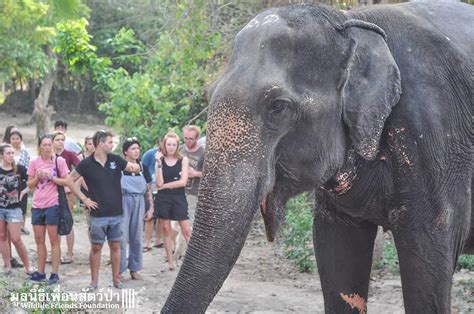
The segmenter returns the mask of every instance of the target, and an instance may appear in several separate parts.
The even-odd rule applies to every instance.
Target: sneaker
[[[15,259],[17,258],[11,258],[11,264],[12,268],[23,268],[23,264],[22,264]]]
[[[51,273],[50,277],[48,281],[48,285],[52,285],[58,283],[59,281],[59,277],[57,273]]]
[[[24,235],[30,235],[30,232],[24,227],[22,227],[21,230],[21,234]]]
[[[36,271],[34,272],[33,272],[30,278],[30,281],[41,282],[45,280],[46,280],[46,275],[45,273],[41,273],[37,271]]]

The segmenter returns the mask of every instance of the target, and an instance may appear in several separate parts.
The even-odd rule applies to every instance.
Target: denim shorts
[[[21,208],[0,208],[0,220],[6,221],[8,223],[22,223],[23,219],[22,212]]]
[[[106,239],[109,241],[122,241],[122,231],[121,224],[123,218],[121,214],[120,216],[106,217],[98,217],[90,216],[89,231],[90,237],[90,241],[94,244],[100,244],[104,243]]]
[[[47,208],[32,208],[32,213],[31,224],[34,225],[57,225],[59,221],[59,209],[58,205],[57,205]]]

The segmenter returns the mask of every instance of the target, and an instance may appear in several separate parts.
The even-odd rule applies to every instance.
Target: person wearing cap
[[[153,217],[153,206],[148,206],[148,210],[145,215],[145,202],[153,203],[151,192],[151,185],[152,180],[147,168],[143,167],[139,160],[140,154],[140,144],[136,137],[125,139],[122,146],[122,151],[126,161],[133,164],[139,165],[141,170],[138,174],[123,170],[121,179],[122,197],[123,211],[122,228],[123,236],[121,246],[121,260],[120,267],[121,279],[124,280],[123,274],[128,268],[130,271],[130,277],[135,280],[142,279],[139,272],[143,267],[143,231],[144,219],[149,220]]]

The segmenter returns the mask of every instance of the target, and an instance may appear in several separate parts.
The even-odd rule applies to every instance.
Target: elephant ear
[[[364,159],[371,160],[376,156],[383,127],[392,107],[398,103],[401,94],[400,73],[397,65],[386,43],[386,34],[381,28],[374,24],[358,20],[348,20],[338,29],[347,35],[351,42],[350,51],[345,71],[341,80],[342,118],[348,128],[353,147]]]

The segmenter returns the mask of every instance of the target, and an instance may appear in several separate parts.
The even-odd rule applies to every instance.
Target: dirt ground
[[[294,265],[284,257],[279,246],[266,242],[261,217],[257,216],[250,235],[236,264],[228,278],[208,309],[208,313],[285,313],[289,312],[308,313],[324,313],[324,305],[318,273],[308,274],[299,273]],[[178,271],[160,273],[165,266],[164,248],[153,248],[150,252],[144,253],[144,261],[143,280],[129,280],[124,283],[125,288],[133,289],[137,292],[138,310],[144,313],[160,310],[171,288]],[[90,279],[88,258],[89,244],[85,219],[81,214],[77,214],[75,222],[75,263],[60,266],[61,291],[78,292],[88,284]],[[385,273],[374,274],[370,284],[370,293],[368,305],[368,311],[372,313],[404,313],[400,277]],[[452,295],[452,313],[474,313],[474,297],[467,294],[462,283],[474,277],[474,272],[461,271],[455,274]],[[28,117],[11,117],[0,113],[0,133],[4,130],[6,125],[13,123],[17,124],[23,133],[29,150],[34,152],[34,125],[24,125]],[[105,129],[103,125],[97,124],[70,122],[69,135],[78,140],[98,129]],[[106,264],[110,257],[107,245],[103,249],[99,284],[100,288],[117,290],[111,287],[111,266]],[[0,282],[5,282],[9,288],[16,287],[26,278],[22,270],[15,269],[13,274],[6,276],[0,273]],[[22,237],[31,258],[36,265],[34,238],[32,234]],[[31,232],[30,217],[27,217],[27,227]],[[64,239],[61,249],[65,252],[66,244]],[[47,272],[50,273],[50,265],[47,265]],[[126,312],[137,312],[135,308]]]

